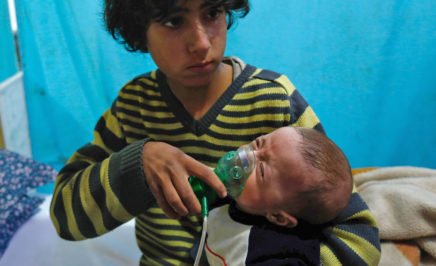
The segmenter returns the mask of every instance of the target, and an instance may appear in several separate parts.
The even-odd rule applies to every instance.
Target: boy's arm
[[[150,205],[152,197],[147,187],[141,165],[142,148],[146,139],[137,141],[127,145],[124,134],[116,114],[115,103],[100,119],[95,128],[93,142],[82,147],[73,155],[57,176],[50,210],[53,223],[60,237],[70,240],[78,240],[95,237],[111,230],[129,220]]]
[[[355,189],[354,190],[349,204],[330,225],[323,230],[323,237],[321,240],[321,248],[320,252],[322,265],[378,265],[381,256],[380,249],[380,241],[376,222],[372,214],[365,203]]]

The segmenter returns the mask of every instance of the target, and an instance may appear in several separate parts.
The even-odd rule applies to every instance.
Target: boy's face
[[[168,82],[172,88],[182,87],[193,88],[201,88],[209,85],[222,61],[226,44],[227,26],[225,10],[221,7],[206,6],[202,0],[190,0],[188,1],[179,1],[179,5],[173,13],[168,15],[162,22],[151,22],[147,32],[147,47],[153,59],[162,72],[167,76]]]
[[[302,177],[307,175],[307,170],[304,166],[304,161],[297,147],[301,137],[292,127],[285,127],[277,130],[267,135],[262,136],[256,139],[252,144],[254,146],[256,157],[256,167],[251,175],[247,180],[244,189],[241,194],[237,199],[237,204],[242,210],[253,214],[264,215],[269,211],[274,212],[286,208],[290,202],[298,205],[298,195],[305,187],[308,180]]]

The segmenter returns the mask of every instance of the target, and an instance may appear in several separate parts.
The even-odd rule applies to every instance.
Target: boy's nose
[[[188,49],[190,53],[193,53],[203,55],[208,52],[208,51],[211,47],[210,37],[207,28],[206,28],[200,23],[196,23],[188,37]]]

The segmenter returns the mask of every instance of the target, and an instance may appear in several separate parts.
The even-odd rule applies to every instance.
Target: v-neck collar
[[[173,93],[169,87],[164,73],[158,69],[157,72],[157,80],[161,87],[162,98],[165,100],[169,108],[175,116],[184,126],[186,130],[198,136],[200,136],[206,133],[210,126],[216,119],[216,118],[225,106],[227,105],[242,86],[249,76],[255,71],[254,67],[247,64],[240,74],[231,84],[206,113],[199,120],[195,120]]]

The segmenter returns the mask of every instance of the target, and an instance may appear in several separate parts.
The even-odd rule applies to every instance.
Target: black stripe
[[[291,124],[295,123],[301,116],[304,112],[308,106],[308,104],[302,96],[297,90],[294,90],[290,97],[291,107]]]
[[[148,229],[144,227],[136,226],[136,230],[137,234],[139,233],[152,235],[156,237],[157,239],[170,240],[185,242],[192,243],[195,241],[191,238],[173,235],[172,236],[159,234],[154,231]],[[159,229],[160,229],[160,227],[154,227],[152,228]],[[177,228],[177,230],[180,230],[182,228]]]
[[[367,265],[363,259],[341,240],[337,237],[333,235],[329,235],[326,244],[332,251],[339,260],[343,265],[363,266],[367,266]]]
[[[152,112],[171,112],[166,105],[152,106],[146,103],[141,103],[135,100],[127,99],[126,99],[119,97],[118,100],[119,103],[124,103],[125,105],[129,105],[135,108],[137,108]],[[161,99],[159,100],[164,103],[166,102]],[[120,108],[120,106],[117,106],[117,108]]]
[[[105,150],[98,146],[97,146],[89,143],[84,146],[80,148],[77,152],[83,156],[88,158],[92,158],[92,160],[97,161],[101,161],[108,157],[109,155]]]
[[[258,90],[265,89],[276,88],[280,88],[284,91],[282,92],[285,93],[285,89],[280,84],[276,83],[268,82],[266,82],[262,84],[248,85],[244,86],[242,91],[240,92],[244,93],[249,92],[254,92],[258,93]]]
[[[84,186],[88,187],[88,184],[82,184],[83,179],[82,175],[84,174],[82,170],[77,177],[77,184],[73,186],[72,193],[73,194],[72,199],[72,207],[74,216],[77,222],[78,229],[84,237],[88,238],[95,237],[97,234],[93,225],[90,219],[86,213],[81,202],[80,189],[83,185]]]
[[[358,193],[353,193],[351,197],[350,201],[346,208],[331,222],[334,224],[338,224],[342,221],[346,220],[353,215],[361,211],[363,211],[368,210],[368,206],[366,204],[362,199]]]
[[[183,257],[173,253],[171,253],[171,251],[165,249],[157,245],[156,245],[147,239],[144,238],[138,235],[137,236],[137,237],[142,243],[147,245],[154,249],[159,253],[166,255],[170,258],[172,259],[176,259],[182,262],[187,263],[192,263],[192,259],[189,257]],[[149,253],[147,252],[141,246],[141,251],[144,253]],[[149,257],[154,258],[158,259],[155,256],[150,253],[151,256]],[[187,249],[185,248],[186,249],[182,251],[184,251]],[[189,255],[189,250],[188,253]]]
[[[255,77],[262,79],[273,81],[277,79],[282,75],[275,72],[268,70],[262,70],[261,72],[255,75]]]
[[[128,141],[131,143],[136,141],[139,140],[143,139],[148,138],[148,134],[144,133],[146,132],[136,133],[128,131],[126,133],[125,131],[126,137],[126,138],[130,138],[135,140],[133,141]]]
[[[60,230],[58,233],[61,238],[69,240],[74,240],[74,238],[70,231],[68,231],[67,222],[66,212],[64,207],[64,203],[62,194],[62,190],[60,190],[64,188],[60,188],[56,198],[53,198],[54,202],[54,204],[52,212],[55,216],[58,222]],[[64,229],[66,230],[61,230]]]
[[[252,105],[254,101],[255,102],[257,103],[261,101],[266,101],[277,100],[288,101],[288,97],[286,94],[282,93],[265,93],[263,94],[259,94],[250,98],[242,99],[234,99],[227,105]]]
[[[167,230],[180,230],[181,228],[181,226],[179,225],[161,224],[157,224],[151,223],[144,219],[141,219],[141,217],[137,217],[137,220],[138,218],[140,223],[139,226],[142,223],[147,225],[156,229]],[[193,232],[196,234],[197,234],[195,231]],[[138,224],[138,221],[137,222]]]
[[[251,116],[259,114],[270,115],[277,115],[279,114],[284,116],[285,114],[289,113],[289,107],[263,107],[259,108],[251,109],[247,111],[230,111],[222,110],[224,111],[220,115],[230,117],[236,118],[245,117],[247,120]],[[282,113],[277,113],[280,112]]]
[[[378,228],[370,226],[371,225],[366,224],[362,224],[361,221],[353,221],[355,222],[354,224],[352,220],[351,221],[347,221],[347,224],[343,224],[336,226],[335,227],[340,229],[351,233],[364,239],[368,241],[375,247],[379,250],[380,250],[380,243],[379,232]]]
[[[321,123],[317,123],[314,128],[316,130],[324,134],[326,134],[325,130],[324,129],[324,128]]]
[[[157,91],[155,90],[151,90],[150,87],[142,82],[138,82],[138,84],[134,84],[142,87],[140,88],[143,90],[137,90],[129,89],[123,90],[119,97],[121,98],[119,99],[127,99],[122,96],[124,95],[130,95],[135,96],[146,101],[162,101],[162,97],[159,95],[152,95],[145,93],[148,91]]]
[[[147,245],[148,245],[155,249],[158,253],[165,254],[167,259],[176,259],[183,263],[190,265],[193,265],[194,263],[191,257],[183,257],[177,256],[168,252],[162,251],[162,249],[151,243],[147,242],[146,241]],[[167,266],[180,265],[178,264],[172,264],[158,257],[155,257],[158,255],[153,254],[153,253],[146,249],[144,249],[140,246],[142,253],[152,260],[159,261],[161,266]],[[148,264],[145,266],[149,266]]]
[[[124,127],[125,126],[133,127],[133,128],[142,130],[144,129],[144,125],[142,123],[138,123],[127,119],[121,118],[119,118],[120,123],[122,123]]]
[[[116,220],[110,213],[107,207],[106,202],[106,194],[103,185],[100,181],[100,176],[101,164],[96,164],[91,170],[89,181],[89,189],[91,194],[100,210],[102,214],[103,222],[107,230],[111,230],[121,224],[121,222]]]
[[[95,128],[95,132],[96,130],[101,136],[102,140],[103,140],[105,145],[110,149],[114,151],[118,151],[120,150],[127,145],[124,140],[120,139],[109,130],[106,126],[106,121],[102,117],[98,122]]]
[[[262,121],[247,122],[233,123],[229,123],[220,121],[216,121],[216,126],[224,128],[228,130],[237,130],[254,129],[258,129],[262,127],[278,128],[289,125],[285,122],[287,121],[267,120],[260,120]]]
[[[127,116],[133,117],[135,118],[142,119],[143,121],[159,123],[172,123],[181,122],[175,118],[177,117],[172,116],[168,117],[158,117],[142,114],[138,117],[138,113],[135,111],[129,110],[122,107],[118,107],[118,113],[120,114],[124,114]]]
[[[65,165],[60,171],[58,177],[58,179],[60,175],[60,177],[59,181],[63,181],[63,180],[71,178],[71,175],[78,171],[85,168],[91,164],[85,161],[75,161]]]

